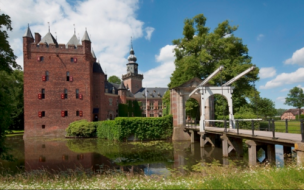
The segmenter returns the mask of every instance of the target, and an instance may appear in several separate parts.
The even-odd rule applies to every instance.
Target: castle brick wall
[[[85,54],[81,53],[83,47],[79,45],[78,49],[74,49],[56,48],[52,46],[48,48],[41,44],[38,48],[36,44],[28,45],[28,38],[25,38],[24,43],[24,47],[29,47],[29,49],[24,48],[24,104],[25,132],[24,137],[37,136],[65,136],[65,130],[71,122],[83,119],[90,121],[92,120],[92,65],[94,60],[90,54]],[[64,93],[64,89],[68,89],[68,99],[61,99],[61,94]],[[38,99],[38,94],[40,94],[42,89],[45,89],[45,99]],[[47,70],[49,74],[49,81],[42,81],[42,76],[44,76]],[[76,89],[79,89],[79,93],[83,95],[83,99],[76,99]],[[38,117],[38,111],[45,111],[45,117]],[[69,72],[70,78],[73,77],[72,81],[66,81],[66,72]],[[76,116],[76,111],[79,110],[83,112],[83,117]],[[68,116],[62,117],[61,115],[61,111],[68,111]],[[71,58],[77,58],[77,62],[71,62]],[[38,61],[37,58],[43,56],[43,61]],[[44,124],[45,128],[41,128]]]

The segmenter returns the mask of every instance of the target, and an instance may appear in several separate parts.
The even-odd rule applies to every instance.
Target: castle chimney
[[[39,33],[35,33],[35,43],[38,44],[41,40],[41,35]]]

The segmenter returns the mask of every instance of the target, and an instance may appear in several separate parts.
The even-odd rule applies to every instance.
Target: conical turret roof
[[[82,38],[82,41],[90,41],[91,42],[88,34],[86,30]]]
[[[75,45],[76,47],[81,44],[79,42],[79,41],[75,34],[71,37],[71,38],[67,44],[70,45]]]
[[[118,88],[118,90],[126,90],[126,88],[123,82],[124,81],[122,81]]]
[[[39,44],[44,43],[49,44],[53,44],[58,45],[57,41],[49,31],[41,40],[39,43]]]
[[[33,38],[33,36],[29,27],[29,24],[27,28],[27,29],[24,35],[22,36],[24,37],[28,37]]]

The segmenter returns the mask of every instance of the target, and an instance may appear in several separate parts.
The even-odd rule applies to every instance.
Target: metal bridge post
[[[237,133],[239,136],[239,124],[237,119],[236,123],[237,129]]]
[[[304,128],[303,119],[300,120],[301,124],[301,135],[302,139],[301,142],[304,142]]]
[[[275,123],[273,118],[272,120],[272,127],[273,139],[275,139]]]
[[[255,121],[251,120],[252,133],[252,136],[254,136],[254,122]]]
[[[227,132],[226,119],[224,121],[224,129],[225,127],[224,132],[227,133]]]
[[[285,120],[286,133],[288,133],[288,119]]]

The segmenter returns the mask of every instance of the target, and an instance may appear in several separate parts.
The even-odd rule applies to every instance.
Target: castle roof
[[[48,44],[46,45],[53,44],[54,44],[58,46],[57,40],[56,40],[50,32],[48,32],[41,40],[39,43],[39,44],[44,43]]]
[[[145,89],[147,89],[147,98],[162,98],[165,93],[168,89],[169,88],[159,87],[148,87],[144,88],[144,87],[142,88],[134,94],[134,97],[137,98],[146,98],[145,93]]]
[[[29,24],[27,28],[27,29],[24,35],[22,36],[24,37],[28,37],[33,38],[33,36],[29,27]]]
[[[94,62],[93,65],[93,73],[99,73],[104,74],[104,73],[101,67],[100,63]]]
[[[118,88],[118,90],[126,90],[126,88],[123,82],[124,81],[122,81]]]
[[[137,59],[135,55],[134,56],[135,53],[133,49],[134,48],[131,48],[130,52],[130,56],[129,54],[128,59],[129,63],[136,63]]]
[[[91,42],[88,34],[86,30],[82,38],[82,41],[90,41]]]
[[[112,83],[107,81],[105,87],[107,90],[108,88],[108,93],[114,93],[112,91],[114,87],[115,93],[115,94],[119,94],[118,93],[119,84]]]
[[[68,42],[67,44],[69,45],[73,45],[77,47],[79,44],[80,46],[80,43],[78,39],[75,34],[74,34]]]

